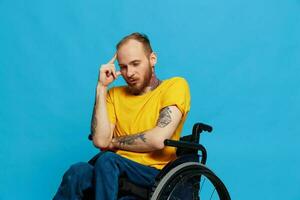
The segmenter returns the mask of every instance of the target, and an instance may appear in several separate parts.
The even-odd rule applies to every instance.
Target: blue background
[[[137,31],[147,33],[158,56],[157,73],[162,80],[173,76],[183,76],[189,81],[192,97],[192,108],[184,128],[184,134],[190,133],[193,123],[199,121],[214,125],[214,133],[203,135],[202,140],[209,152],[208,166],[220,176],[227,186],[234,200],[273,199],[282,199],[295,200],[300,199],[300,161],[298,153],[300,149],[299,107],[300,97],[299,81],[300,65],[300,0],[254,0],[250,1],[230,0],[226,1],[216,0],[188,1],[160,0],[146,1],[130,0],[124,1],[76,0],[62,1],[20,0],[16,1],[0,0],[0,152],[0,199],[51,199],[59,184],[64,171],[73,163],[80,161],[87,161],[97,151],[87,139],[94,100],[98,69],[100,65],[110,60],[114,53],[116,44],[124,35]],[[123,80],[118,80],[114,85],[124,84]]]

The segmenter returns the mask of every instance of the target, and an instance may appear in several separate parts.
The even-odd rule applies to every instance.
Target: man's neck
[[[159,79],[155,77],[153,81],[152,79],[150,85],[150,90],[152,91],[153,90],[159,86],[161,82]]]
[[[153,75],[150,81],[150,85],[146,87],[142,93],[144,94],[153,90],[159,86],[162,81],[161,81],[154,75]]]

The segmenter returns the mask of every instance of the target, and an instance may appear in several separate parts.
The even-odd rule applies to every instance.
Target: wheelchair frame
[[[187,177],[198,176],[195,181],[199,182],[202,176],[206,176],[213,185],[218,193],[219,199],[224,200],[229,200],[231,199],[228,191],[223,182],[209,169],[205,166],[207,159],[207,152],[204,146],[199,143],[200,139],[200,135],[203,131],[212,132],[213,128],[206,124],[200,123],[196,123],[193,127],[192,135],[185,136],[181,137],[179,141],[169,140],[165,140],[165,146],[172,146],[177,148],[176,154],[178,158],[167,165],[159,175],[148,199],[154,200],[175,199],[191,199],[196,200],[200,199],[199,195],[200,183],[194,189],[192,193],[189,197],[183,195],[181,198],[168,196],[170,191],[174,191],[174,187],[180,183],[185,176]],[[202,152],[201,153],[201,160],[199,164],[199,156],[198,151]]]

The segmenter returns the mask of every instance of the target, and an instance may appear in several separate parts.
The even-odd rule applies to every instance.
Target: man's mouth
[[[133,85],[137,83],[137,79],[129,79],[128,82],[129,84]]]

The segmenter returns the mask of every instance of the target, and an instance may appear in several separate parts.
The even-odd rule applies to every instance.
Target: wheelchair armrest
[[[191,142],[181,141],[179,141],[167,139],[163,141],[166,146],[170,146],[185,149],[196,150],[196,153],[199,149],[200,150],[202,155],[201,162],[203,164],[207,163],[206,162],[207,156],[207,152],[204,146],[200,144]]]
[[[164,144],[167,146],[171,146],[179,148],[184,148],[196,150],[200,150],[204,148],[203,145],[191,142],[181,141],[179,141],[167,139],[164,142]]]

